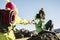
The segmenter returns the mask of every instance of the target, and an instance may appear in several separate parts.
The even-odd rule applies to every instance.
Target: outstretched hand
[[[35,21],[33,20],[32,19],[31,24],[35,24]]]

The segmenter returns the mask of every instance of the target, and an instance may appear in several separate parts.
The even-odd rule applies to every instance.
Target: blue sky
[[[9,0],[12,1],[14,4],[15,2],[15,4],[18,9],[19,13],[18,14],[20,15],[17,15],[21,18],[23,18],[27,20],[33,20],[37,12],[38,13],[40,9],[40,8],[44,8],[44,9],[46,16],[46,20],[45,18],[46,23],[50,18],[52,20],[54,25],[54,29],[60,28],[60,0]],[[31,30],[35,30],[35,26],[32,24],[25,25],[17,24],[16,28],[21,29],[21,28],[25,28],[31,31]],[[0,0],[0,8],[3,9],[5,8],[6,1],[5,3],[6,0]]]

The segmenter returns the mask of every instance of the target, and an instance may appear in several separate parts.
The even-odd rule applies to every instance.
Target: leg
[[[52,31],[53,27],[53,24],[51,25],[49,30]]]
[[[51,31],[53,27],[52,20],[50,20],[44,25],[46,26],[46,30],[50,29],[48,30]]]

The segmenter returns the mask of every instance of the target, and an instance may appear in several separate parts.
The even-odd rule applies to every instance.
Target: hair
[[[40,18],[40,14],[36,14],[36,19],[39,18]]]
[[[39,18],[37,19],[41,18],[40,15],[41,14],[43,15],[41,16],[46,15],[41,13],[40,14],[36,14],[36,19]]]
[[[39,13],[39,14],[43,13],[41,14],[45,14],[44,11],[40,10]]]
[[[43,10],[39,10],[39,12],[40,13],[36,14],[36,19],[39,18],[37,19],[41,18],[40,15],[41,13],[43,17],[43,15],[45,15],[44,11]]]

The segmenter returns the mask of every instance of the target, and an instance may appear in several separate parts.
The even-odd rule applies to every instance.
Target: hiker
[[[13,29],[16,24],[23,24],[26,25],[26,24],[30,24],[30,22],[28,20],[25,20],[25,19],[21,18],[18,17],[18,11],[14,3],[7,0],[6,5],[4,10],[0,10],[0,13],[2,11],[2,13],[1,14],[6,16],[3,16],[4,18],[2,19],[2,18],[0,20],[0,22],[3,21],[3,19],[4,19],[4,22],[2,23],[2,26],[0,25],[1,28],[3,26],[4,28],[0,29],[0,40],[15,40],[15,37],[13,32]],[[12,14],[10,16],[8,14],[6,15],[6,11],[7,13],[9,12],[10,13],[10,10]],[[7,24],[5,24],[3,25],[4,22],[6,22]],[[9,19],[12,19],[12,20],[8,21]],[[5,29],[5,27],[7,27],[7,29]],[[10,18],[6,17],[9,16]],[[3,12],[4,14],[2,14]],[[8,26],[7,24],[9,24]],[[6,26],[4,26],[4,25],[6,25]],[[6,30],[5,32],[4,30]],[[7,12],[7,11],[9,11]],[[4,29],[2,30],[2,29]],[[4,13],[5,12],[5,13]],[[12,15],[12,16],[11,16]],[[0,16],[1,17],[1,16]],[[12,17],[12,18],[11,18]],[[7,18],[8,18],[8,19]],[[2,20],[1,20],[2,19]],[[10,24],[9,23],[10,23]],[[4,32],[3,31],[4,31]]]
[[[53,27],[54,26],[50,26],[52,25],[52,20],[49,20],[45,25],[45,13],[42,7],[41,9],[40,9],[38,14],[36,14],[35,20],[32,20],[32,23],[35,24],[36,30],[39,34],[42,30],[47,30],[51,31]]]

